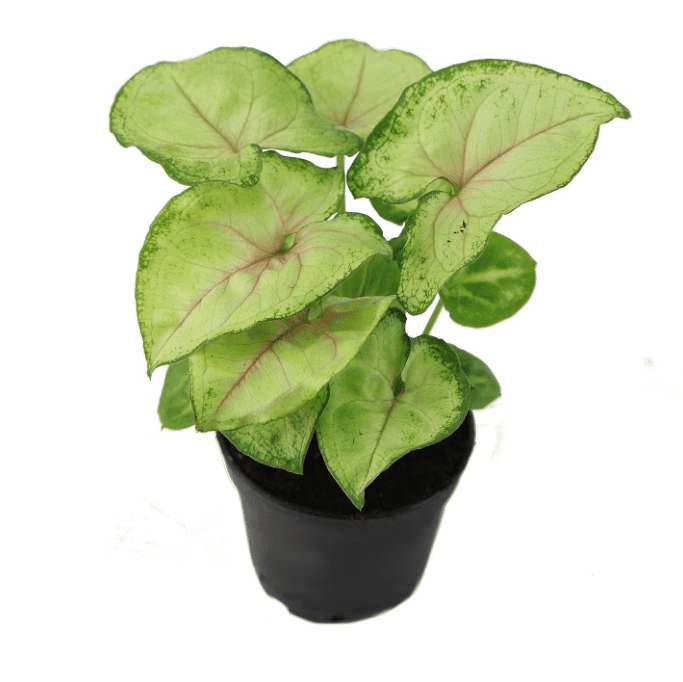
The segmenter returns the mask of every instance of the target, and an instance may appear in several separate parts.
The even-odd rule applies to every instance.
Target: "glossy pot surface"
[[[403,602],[414,592],[424,572],[446,504],[452,495],[474,447],[475,431],[473,415],[470,411],[459,429],[441,442],[405,455],[378,476],[365,490],[365,506],[360,511],[350,502],[327,469],[314,436],[305,459],[303,476],[261,464],[243,454],[221,433],[217,435],[228,473],[238,491],[243,511],[251,557],[259,580],[266,593],[284,603],[291,613],[313,622],[351,622],[375,616]]]

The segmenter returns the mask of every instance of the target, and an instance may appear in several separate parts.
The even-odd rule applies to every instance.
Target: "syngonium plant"
[[[365,488],[403,454],[443,440],[457,429],[470,409],[481,409],[500,396],[500,386],[489,368],[477,357],[428,333],[444,306],[455,322],[470,327],[491,326],[515,314],[528,301],[535,284],[535,261],[515,242],[492,231],[499,219],[520,205],[565,186],[582,167],[595,146],[600,124],[631,115],[613,96],[589,84],[538,66],[503,60],[474,60],[432,72],[420,58],[399,50],[381,51],[351,39],[331,42],[285,66],[268,54],[252,48],[220,48],[188,61],[157,63],[138,72],[120,90],[111,109],[111,130],[123,147],[135,146],[187,189],[170,200],[152,223],[140,254],[136,283],[137,311],[149,376],[160,366],[168,365],[158,410],[164,428],[222,432],[238,449],[258,462],[302,475],[304,458],[314,432],[329,471],[356,507],[363,509]],[[355,198],[368,198],[379,216],[404,227],[400,235],[388,241],[371,216],[345,211],[345,183]],[[406,314],[423,314],[440,297],[423,334],[413,339],[405,332]],[[326,168],[278,151],[337,157],[337,167]],[[344,157],[356,155],[345,176]]]

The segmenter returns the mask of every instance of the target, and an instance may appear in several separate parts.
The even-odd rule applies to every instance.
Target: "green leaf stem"
[[[318,421],[317,431],[320,450],[331,473],[357,508],[362,509],[364,502],[364,490],[379,474],[406,453],[439,441],[451,434],[462,422],[469,408],[469,383],[460,366],[457,354],[442,340],[427,335],[412,339],[405,333],[405,314],[392,308],[376,327],[358,353],[342,372],[330,381],[330,397]]]
[[[326,44],[316,50],[293,61],[288,68],[305,84],[320,115],[327,122],[349,130],[365,140],[369,133],[394,105],[405,88],[432,71],[419,57],[400,50],[377,50],[364,43],[352,40],[338,40]]]
[[[309,162],[266,151],[267,164],[258,185],[249,189],[211,180],[188,189],[171,200],[152,224],[140,255],[136,288],[137,309],[150,376],[156,367],[185,358],[201,344],[227,333],[242,331],[262,321],[290,317],[323,296],[376,253],[391,261],[393,254],[379,227],[364,214],[343,213],[328,221],[338,208],[344,184],[340,170],[319,168]]]
[[[263,322],[241,333],[224,335],[214,342],[201,345],[190,357],[191,397],[198,431],[229,431],[251,424],[263,424],[290,414],[312,400],[332,377],[341,371],[357,352],[394,300],[395,296],[352,299],[329,297],[323,301],[321,315],[309,320],[307,309],[290,318]]]
[[[452,319],[461,325],[478,328],[489,326],[497,323],[514,315],[529,300],[536,283],[536,263],[526,251],[512,240],[498,233],[492,232],[484,251],[478,259],[459,270],[447,280],[441,288],[439,295]]]
[[[356,135],[322,120],[316,112],[308,92],[299,79],[270,55],[252,48],[219,48],[198,57],[178,62],[161,62],[145,68],[132,77],[119,91],[111,110],[110,129],[123,147],[136,146],[145,156],[161,164],[171,178],[181,183],[190,185],[213,179],[249,187],[259,181],[263,161],[262,149],[276,149],[294,152],[309,152],[326,156],[355,154],[362,141]]]
[[[599,126],[617,117],[629,118],[629,111],[609,94],[589,84],[538,66],[509,61],[483,60],[463,63],[430,74],[404,91],[396,105],[372,132],[348,172],[348,183],[353,195],[395,204],[420,199],[417,207],[405,224],[407,242],[399,258],[401,273],[398,298],[411,314],[424,313],[445,281],[457,270],[479,257],[497,220],[520,205],[566,185],[582,167],[596,144]],[[450,183],[453,192],[428,191],[429,185],[438,178]]]

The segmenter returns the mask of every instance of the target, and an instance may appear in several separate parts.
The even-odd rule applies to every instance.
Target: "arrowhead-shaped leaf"
[[[251,48],[220,48],[196,58],[177,62],[162,62],[145,68],[130,79],[119,91],[111,111],[110,129],[122,146],[137,146],[148,158],[161,164],[172,179],[184,184],[193,184],[213,179],[250,187],[258,181],[262,164],[261,149],[275,149],[324,155],[353,154],[360,146],[361,140],[353,134],[323,121],[316,112],[306,88],[290,71],[270,55]]]
[[[412,54],[394,49],[385,51],[377,50],[364,43],[352,40],[340,40],[325,44],[316,50],[293,61],[288,68],[304,83],[311,95],[317,111],[324,120],[349,130],[365,140],[369,133],[394,105],[405,88],[432,71],[421,59]]]
[[[493,373],[485,363],[475,356],[451,344],[447,344],[457,353],[463,371],[467,377],[471,387],[470,396],[470,410],[481,409],[485,407],[496,399],[501,396],[501,390],[500,385]]]
[[[418,314],[425,311],[444,282],[461,267],[476,259],[485,247],[488,236],[498,219],[523,203],[565,186],[582,167],[595,146],[599,126],[616,117],[629,118],[629,111],[611,95],[587,83],[536,66],[509,61],[485,60],[456,65],[430,74],[405,90],[397,104],[374,130],[348,172],[348,184],[355,198],[366,197],[389,203],[403,203],[421,197],[418,206],[406,221],[407,242],[400,256],[401,278],[398,297],[410,313]],[[451,183],[454,194],[433,191],[422,196],[432,181],[439,178]]]
[[[451,276],[441,288],[439,295],[452,319],[461,325],[478,328],[489,326],[497,323],[514,315],[530,298],[536,282],[536,263],[526,251],[510,239],[493,231],[483,253],[477,260],[464,267]]]
[[[405,315],[393,308],[385,315],[356,356],[330,383],[330,398],[318,421],[317,432],[320,450],[331,473],[358,509],[364,506],[364,489],[383,471],[407,452],[438,442],[452,433],[464,419],[469,407],[469,383],[459,364],[457,354],[442,340],[427,335],[412,339],[405,333]]]
[[[319,168],[309,162],[266,152],[269,161],[257,186],[248,188],[212,181],[195,186],[172,199],[153,222],[140,255],[136,288],[138,318],[150,375],[159,365],[174,362],[190,354],[196,347],[225,333],[241,331],[263,320],[289,317],[325,295],[375,253],[391,260],[392,250],[378,226],[368,216],[344,212],[332,220],[326,220],[337,211],[343,190],[343,179],[340,170]]]
[[[229,431],[251,424],[262,424],[290,414],[314,398],[327,382],[351,360],[396,297],[390,296],[349,299],[329,297],[322,302],[320,314],[314,317],[305,310],[288,319],[263,322],[241,333],[224,335],[214,342],[201,345],[190,357],[191,397],[199,431]]]
[[[193,426],[195,422],[190,397],[189,361],[185,359],[168,366],[158,408],[159,417],[163,427],[174,430],[181,430]]]
[[[231,431],[223,431],[224,435],[243,453],[263,464],[283,469],[298,474],[303,474],[303,463],[312,437],[316,422],[328,399],[330,388],[326,384],[313,400],[305,404],[294,412],[270,422],[245,426]]]

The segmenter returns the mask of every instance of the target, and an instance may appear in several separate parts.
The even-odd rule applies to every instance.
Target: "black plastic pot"
[[[365,490],[365,506],[359,511],[348,499],[327,469],[314,436],[305,458],[303,476],[262,464],[241,453],[221,432],[217,435],[228,473],[240,496],[252,561],[261,584],[267,594],[281,601],[292,614],[313,622],[352,622],[375,616],[405,601],[415,590],[423,575],[446,504],[452,495],[474,447],[475,429],[473,416],[470,411],[460,428],[442,442],[406,454],[377,477]]]

